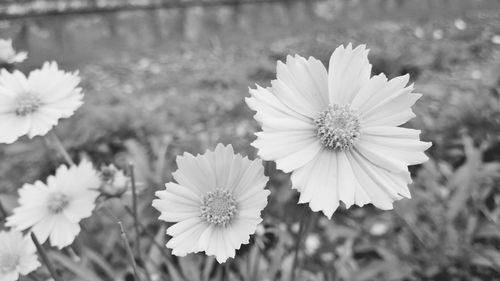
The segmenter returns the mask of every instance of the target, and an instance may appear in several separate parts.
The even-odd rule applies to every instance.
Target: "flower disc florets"
[[[325,111],[321,112],[317,118],[314,121],[317,127],[317,134],[323,146],[326,148],[344,151],[345,150],[349,150],[359,138],[360,134],[360,123],[359,118],[356,112],[350,109],[349,105],[342,105],[334,104],[329,106]]]
[[[15,107],[14,111],[16,115],[21,116],[25,116],[30,114],[36,111],[42,104],[42,102],[39,97],[35,94],[29,92],[21,94],[19,97],[16,98],[15,103]]]
[[[19,263],[19,255],[14,254],[10,253],[0,253],[0,273],[7,273],[15,270]]]
[[[50,195],[47,207],[51,213],[56,214],[60,213],[69,205],[70,201],[68,196],[62,193],[58,192],[57,192]]]
[[[216,189],[215,191],[206,193],[202,200],[201,212],[201,216],[208,222],[216,225],[225,227],[229,223],[236,213],[237,209],[236,201],[232,194],[228,190],[224,189]]]

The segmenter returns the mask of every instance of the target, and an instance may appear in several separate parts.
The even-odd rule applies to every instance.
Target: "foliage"
[[[216,142],[232,143],[237,151],[253,156],[255,152],[249,145],[258,127],[242,100],[247,94],[247,87],[274,78],[275,60],[294,53],[322,58],[325,63],[333,47],[345,42],[366,43],[373,48],[369,56],[375,63],[374,71],[388,73],[391,77],[410,71],[418,91],[425,94],[415,109],[419,118],[407,126],[422,128],[423,139],[434,143],[429,153],[431,160],[420,167],[412,167],[414,182],[410,189],[414,198],[397,203],[394,212],[380,211],[370,207],[337,210],[331,222],[322,216],[310,216],[310,230],[300,254],[302,269],[299,280],[493,280],[500,277],[500,78],[499,74],[500,49],[490,40],[500,25],[499,20],[470,16],[465,30],[457,29],[450,20],[424,23],[380,21],[354,29],[339,27],[332,35],[330,23],[319,26],[316,32],[278,38],[270,43],[254,42],[244,46],[214,47],[200,51],[195,44],[172,55],[155,50],[122,59],[104,60],[81,69],[87,102],[73,118],[64,122],[57,130],[74,158],[89,156],[97,165],[112,163],[125,169],[129,161],[134,162],[140,186],[139,204],[141,257],[136,257],[144,281],[148,273],[152,280],[192,281],[221,280],[225,269],[210,258],[196,255],[176,259],[165,246],[165,226],[156,219],[158,214],[149,206],[155,191],[171,178],[175,157],[185,151],[197,153],[214,146]],[[238,251],[236,260],[229,262],[230,280],[244,281],[289,280],[298,223],[305,206],[297,206],[297,193],[290,189],[289,177],[268,163],[265,171],[271,178],[269,186],[273,194],[263,216],[267,219],[249,244]],[[126,257],[117,221],[122,221],[134,246],[135,233],[130,213],[131,195],[127,193],[121,197],[102,200],[95,215],[83,223],[83,231],[72,248],[64,252],[51,251],[50,255],[65,280],[133,280],[132,269]],[[41,137],[0,148],[1,200],[8,212],[15,206],[16,190],[24,182],[31,182],[52,173],[61,160]],[[38,276],[48,277],[48,272],[40,268]]]

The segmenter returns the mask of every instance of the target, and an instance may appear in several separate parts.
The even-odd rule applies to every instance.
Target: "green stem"
[[[134,167],[133,163],[129,163],[129,169],[131,182],[132,192],[132,207],[135,232],[136,252],[138,258],[141,259],[140,242],[140,232],[138,218],[137,196],[137,192],[135,178]]]
[[[7,218],[8,216],[7,212],[6,212],[5,208],[4,208],[2,203],[0,199],[0,211],[1,219],[3,220]]]
[[[299,226],[299,230],[295,246],[294,253],[294,257],[292,266],[291,270],[291,281],[295,281],[296,277],[296,275],[298,259],[299,250],[300,250],[303,238],[305,235],[307,231],[306,223],[307,219],[306,220],[308,213],[308,207],[306,206],[305,205],[304,209],[300,222]]]
[[[57,150],[65,160],[66,161],[68,165],[73,166],[76,164],[74,162],[58,137],[53,131],[49,131],[48,135]]]
[[[48,258],[47,254],[43,247],[41,245],[33,232],[31,234],[31,239],[32,239],[43,262],[46,266],[49,271],[50,274],[55,281],[62,281],[62,280],[56,272],[52,264]]]
[[[138,273],[137,264],[136,264],[134,256],[130,247],[128,239],[125,231],[123,227],[123,225],[121,221],[118,221],[119,227],[120,225],[121,236],[124,243],[127,254],[129,257],[134,273],[136,280],[141,281],[141,280]]]

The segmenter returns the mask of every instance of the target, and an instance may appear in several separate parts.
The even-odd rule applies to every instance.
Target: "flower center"
[[[14,271],[17,267],[19,263],[19,256],[11,253],[0,253],[0,273],[8,273]]]
[[[16,115],[21,116],[25,116],[34,112],[38,110],[38,109],[42,104],[42,103],[39,97],[35,94],[28,92],[20,95],[15,101],[15,107],[14,111]]]
[[[354,111],[350,109],[349,105],[342,105],[335,104],[329,105],[326,110],[320,113],[318,117],[314,121],[317,127],[317,135],[322,144],[325,148],[344,151],[345,150],[349,150],[359,138],[360,134],[360,123],[358,114]]]
[[[51,194],[48,201],[48,210],[53,214],[58,214],[60,213],[69,205],[70,201],[68,196],[62,193],[58,192]]]
[[[237,209],[236,201],[232,194],[228,190],[224,189],[216,189],[215,191],[209,192],[203,197],[202,201],[201,212],[201,216],[208,222],[216,225],[225,227],[229,223],[236,213]]]

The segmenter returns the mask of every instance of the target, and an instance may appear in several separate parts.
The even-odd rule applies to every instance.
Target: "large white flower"
[[[19,63],[23,61],[27,58],[27,53],[22,51],[20,52],[16,52],[13,47],[12,44],[12,39],[0,39],[0,64],[10,64]]]
[[[225,262],[229,257],[235,257],[235,252],[241,245],[249,242],[250,235],[254,233],[258,224],[262,221],[260,213],[267,204],[267,198],[270,192],[264,189],[268,179],[265,175],[261,160],[250,160],[239,155],[235,155],[231,145],[225,146],[219,144],[214,151],[208,151],[202,155],[194,156],[187,153],[177,158],[178,170],[173,175],[178,184],[171,182],[166,184],[166,190],[156,192],[158,199],[153,200],[153,206],[161,212],[160,220],[177,223],[167,229],[167,234],[173,237],[167,242],[167,247],[172,248],[174,255],[183,256],[189,253],[204,251],[208,255],[214,255],[219,263]]]
[[[14,281],[18,280],[20,275],[26,275],[38,268],[41,264],[38,262],[36,254],[36,249],[29,236],[23,237],[22,233],[12,230],[8,232],[6,231],[0,231],[0,281]]]
[[[31,229],[42,244],[50,237],[50,241],[51,245],[60,248],[70,245],[81,230],[79,223],[81,220],[90,216],[95,207],[95,200],[99,194],[97,190],[100,184],[100,180],[98,174],[94,169],[91,163],[86,160],[82,160],[78,166],[72,166],[68,169],[64,164],[57,169],[55,176],[49,176],[47,180],[47,184],[38,181],[33,184],[25,184],[19,191],[19,200],[20,206],[14,209],[13,214],[7,218],[7,225],[19,230]]]
[[[69,73],[59,70],[55,62],[50,63],[46,62],[41,69],[33,70],[27,78],[23,73],[16,71],[12,73],[5,70],[0,71],[0,132],[0,143],[11,143],[15,141],[20,137],[26,134],[31,138],[38,135],[45,135],[51,128],[57,124],[59,119],[70,117],[74,112],[82,103],[83,94],[78,86],[80,79],[77,73]]]
[[[395,200],[410,196],[407,184],[411,182],[408,166],[421,163],[428,159],[423,152],[432,144],[418,140],[421,131],[399,127],[415,116],[410,108],[421,95],[412,93],[413,85],[407,86],[409,78],[408,74],[388,80],[384,73],[370,78],[371,66],[368,60],[368,51],[363,44],[353,49],[350,43],[346,48],[342,45],[334,51],[330,59],[328,72],[321,62],[314,58],[287,57],[286,63],[277,62],[277,79],[271,82],[271,87],[266,89],[259,87],[250,90],[251,96],[245,100],[250,108],[256,111],[255,119],[261,124],[262,128],[253,144],[262,159],[276,161],[277,167],[285,172],[292,172],[292,187],[301,192],[299,203],[308,203],[313,211],[321,211],[330,218],[342,200],[348,208],[354,204],[361,206],[369,202],[382,209],[391,209]]]

